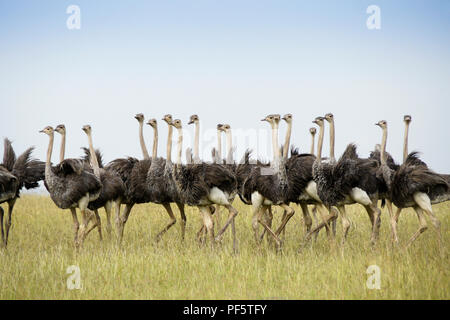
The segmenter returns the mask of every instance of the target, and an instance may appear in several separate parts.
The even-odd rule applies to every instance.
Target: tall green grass
[[[154,238],[169,220],[162,206],[147,204],[135,206],[126,226],[124,240],[119,248],[114,238],[109,240],[103,227],[104,239],[101,243],[95,230],[89,235],[81,252],[77,254],[73,246],[72,220],[69,210],[61,211],[45,196],[25,195],[16,202],[8,248],[0,250],[0,299],[7,299],[450,299],[450,263],[447,248],[449,241],[450,203],[433,207],[442,224],[444,251],[439,250],[436,234],[429,222],[429,229],[407,250],[391,246],[388,213],[383,209],[380,241],[374,250],[370,245],[370,224],[364,209],[356,205],[347,207],[352,224],[346,245],[342,246],[340,240],[342,234],[339,219],[337,240],[331,243],[322,232],[316,242],[298,254],[297,250],[305,233],[300,207],[295,207],[296,213],[287,226],[286,237],[282,252],[278,253],[265,240],[260,248],[255,244],[252,231],[250,207],[236,201],[239,212],[236,222],[239,250],[237,254],[232,253],[231,231],[226,233],[222,243],[214,248],[199,245],[194,237],[201,225],[200,213],[194,208],[187,208],[186,240],[181,242],[179,224],[174,225],[157,245]],[[399,235],[402,245],[419,226],[414,210],[408,209],[400,216]],[[367,267],[376,264],[381,269],[381,290],[371,290],[366,287]],[[70,275],[65,272],[71,264],[78,266],[81,272],[82,290],[68,290],[66,283]],[[281,211],[277,208],[274,224],[280,224]],[[222,224],[228,214],[222,210]],[[101,209],[102,221],[105,226],[105,215]]]

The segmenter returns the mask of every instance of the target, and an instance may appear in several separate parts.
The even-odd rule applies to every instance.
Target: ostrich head
[[[64,124],[62,124],[58,125],[55,129],[55,131],[62,135],[64,135],[66,133],[66,129]]]
[[[376,125],[383,129],[387,127],[387,122],[386,120],[382,120],[378,122],[374,125]]]
[[[222,126],[222,131],[227,132],[231,129],[230,125],[229,124],[225,124],[223,125]]]
[[[316,124],[320,127],[324,125],[324,119],[326,118],[322,117],[318,116],[320,117],[316,117],[312,122]]]
[[[141,123],[144,121],[144,115],[141,113],[139,113],[135,115],[135,119],[139,120],[137,121]]]
[[[192,114],[188,123],[189,124],[197,123],[199,122],[199,118],[198,115],[194,114],[193,116]]]
[[[173,120],[172,116],[171,114],[167,114],[161,119],[164,121],[169,125],[171,125]]]
[[[171,125],[175,127],[177,129],[182,129],[182,123],[180,119],[175,119],[175,120],[171,122]]]
[[[282,117],[278,114],[271,114],[269,115],[268,115],[263,119],[260,121],[266,121],[270,123],[272,125],[276,123],[277,125]]]
[[[332,113],[327,113],[324,117],[325,120],[330,123],[334,120],[334,117]]]
[[[223,124],[217,124],[217,130],[220,131],[224,131],[223,126]]]
[[[412,118],[410,115],[405,115],[404,118],[404,122],[408,123],[409,124],[411,122]]]
[[[148,120],[147,124],[151,126],[151,127],[155,129],[157,126],[157,120],[153,118],[149,120]]]
[[[316,133],[316,129],[317,128],[313,127],[309,129],[310,133],[310,134],[314,136]]]
[[[89,135],[90,133],[91,135],[91,131],[92,129],[90,125],[84,125],[82,128],[82,129],[85,133]]]
[[[43,130],[38,131],[41,133],[44,133],[50,136],[54,134],[54,129],[50,126],[45,127]]]
[[[288,114],[290,113],[286,114],[281,118],[288,123],[292,123],[292,114]]]

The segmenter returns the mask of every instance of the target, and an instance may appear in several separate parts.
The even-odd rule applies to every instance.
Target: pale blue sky
[[[438,172],[450,172],[450,131],[448,127],[450,100],[450,1],[191,1],[187,0],[173,1],[8,1],[0,0],[0,136],[11,138],[18,153],[31,145],[36,145],[36,156],[44,160],[48,138],[37,132],[47,125],[65,124],[68,130],[67,157],[77,156],[87,141],[81,127],[85,124],[92,124],[95,147],[101,147],[107,161],[128,155],[140,157],[135,112],[159,119],[167,112],[186,123],[190,114],[197,113],[200,117],[204,138],[202,142],[204,158],[209,161],[210,148],[215,138],[214,129],[217,123],[229,123],[241,139],[243,130],[267,133],[268,125],[258,121],[268,113],[293,113],[294,119],[292,143],[308,152],[310,147],[309,128],[314,117],[329,112],[335,113],[338,156],[349,142],[357,143],[360,156],[366,157],[380,139],[381,131],[373,124],[382,118],[389,122],[388,150],[400,162],[403,136],[403,114],[411,114],[410,150],[420,151],[424,160]],[[66,8],[73,3],[81,8],[81,30],[68,30]],[[368,30],[366,8],[373,3],[381,8],[381,30]],[[261,134],[257,155],[266,158],[270,156],[268,135]],[[165,156],[166,126],[160,121],[159,154]],[[145,133],[149,150],[151,147],[152,129],[146,125]],[[239,143],[236,157],[240,158],[246,145],[235,137]],[[52,161],[57,161],[58,147]],[[282,125],[280,141],[285,133]],[[185,147],[192,143],[185,140]]]

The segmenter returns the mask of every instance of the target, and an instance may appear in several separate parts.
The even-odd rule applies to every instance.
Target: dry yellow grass
[[[0,299],[7,299],[450,299],[449,257],[446,251],[440,254],[435,233],[431,226],[408,251],[396,249],[391,246],[387,212],[383,209],[380,241],[376,249],[371,249],[369,242],[369,224],[367,215],[360,206],[348,206],[352,225],[346,246],[340,246],[341,229],[339,220],[337,241],[333,244],[327,241],[325,234],[321,234],[315,244],[298,254],[297,250],[305,232],[300,208],[296,208],[296,214],[288,224],[283,252],[278,253],[265,242],[260,249],[255,245],[251,229],[250,207],[236,203],[240,213],[236,221],[240,252],[234,256],[231,251],[231,234],[227,232],[221,245],[214,249],[198,246],[194,236],[201,224],[200,216],[196,209],[189,208],[187,212],[188,222],[185,242],[181,243],[179,224],[172,227],[159,244],[155,244],[155,235],[167,223],[168,217],[161,206],[149,204],[135,206],[126,227],[124,241],[120,249],[112,238],[100,242],[95,231],[90,234],[81,253],[75,254],[73,247],[72,222],[70,212],[59,210],[47,196],[25,195],[17,201],[13,219],[13,225],[7,250],[0,249]],[[418,228],[416,214],[409,208],[400,217],[399,234],[402,244]],[[450,203],[433,207],[442,224],[443,242],[445,249],[449,242]],[[381,271],[381,290],[369,290],[366,286],[367,266],[377,264]],[[72,265],[80,266],[82,290],[68,290],[66,283],[68,276],[66,269]],[[275,224],[279,223],[281,212],[275,213]],[[102,209],[103,224],[105,216]]]

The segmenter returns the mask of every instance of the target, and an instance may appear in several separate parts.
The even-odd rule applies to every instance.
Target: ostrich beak
[[[193,124],[195,122],[191,120],[188,122],[188,125]]]
[[[44,133],[44,130],[40,130],[39,133]]]

